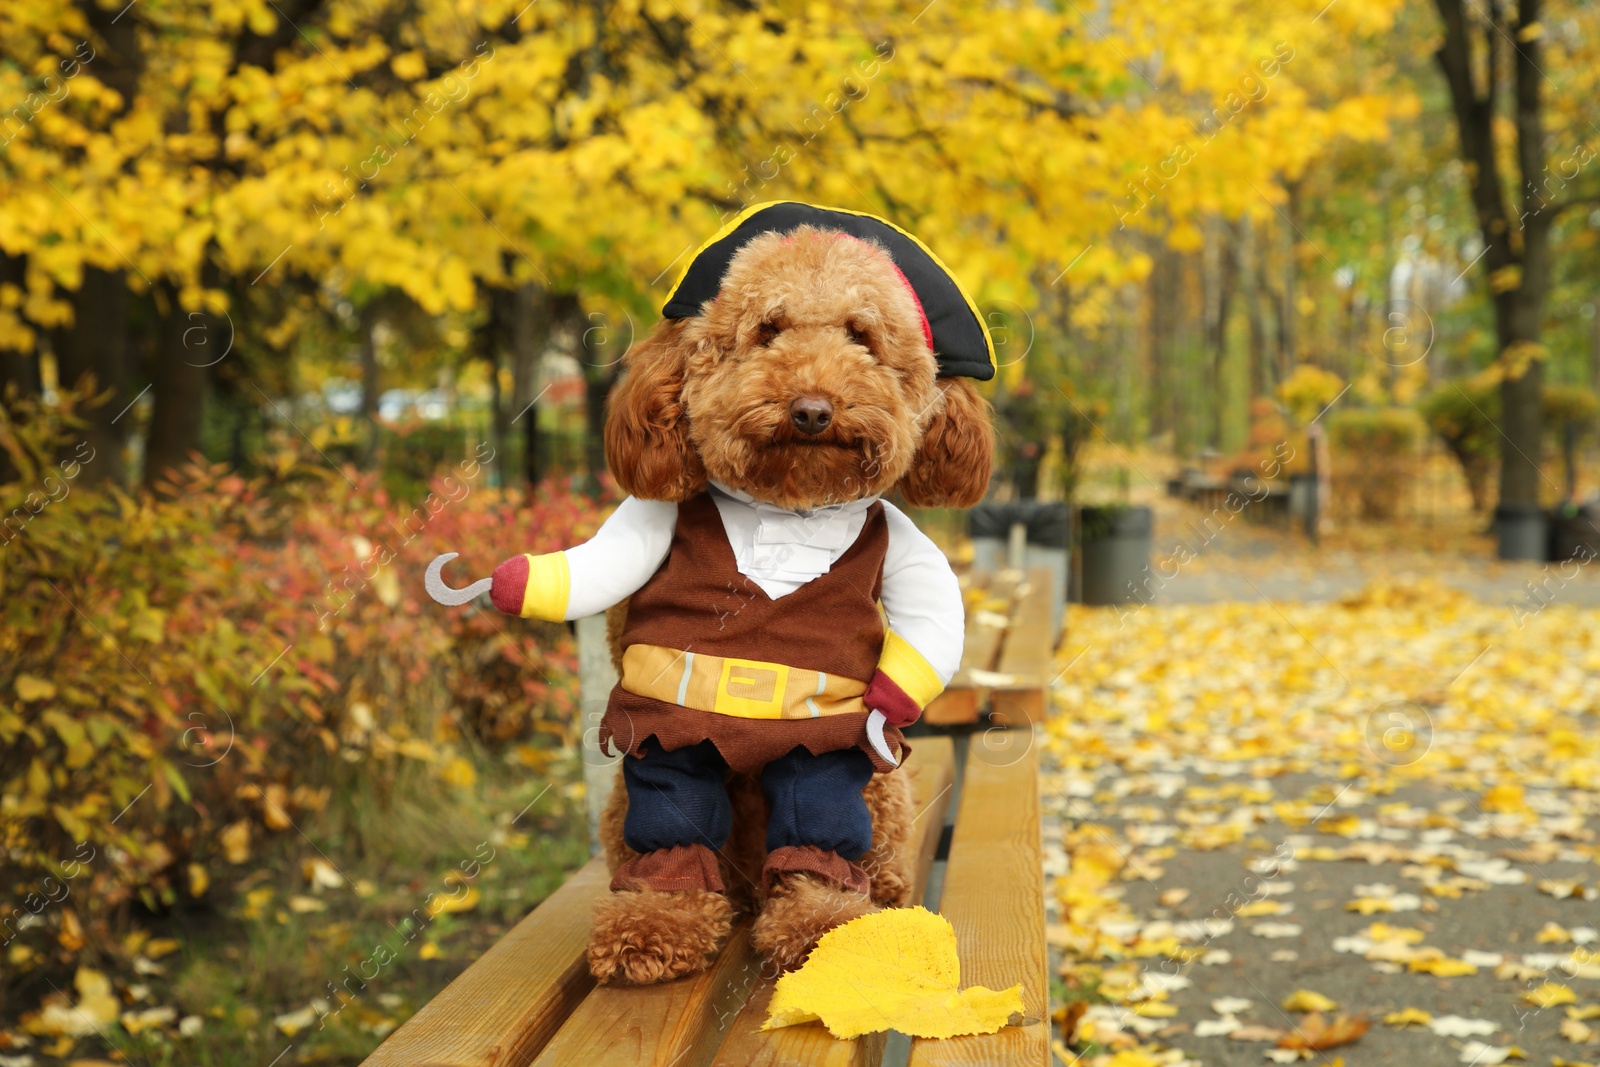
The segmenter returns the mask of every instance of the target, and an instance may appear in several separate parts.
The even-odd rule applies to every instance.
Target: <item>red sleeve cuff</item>
[[[908,694],[884,672],[880,670],[874,674],[862,699],[868,707],[882,712],[890,725],[897,727],[907,727],[920,717],[922,709]]]
[[[526,555],[519,555],[503,562],[493,571],[490,595],[494,606],[501,612],[514,616],[520,616],[524,605],[530,569],[529,561]]]

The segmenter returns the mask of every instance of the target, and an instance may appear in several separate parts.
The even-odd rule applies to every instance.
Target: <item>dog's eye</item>
[[[865,348],[871,349],[870,338],[866,331],[855,324],[851,324],[847,328],[848,337],[851,343],[861,346]]]
[[[780,334],[782,328],[772,321],[764,321],[757,328],[755,339],[757,346],[766,347]]]

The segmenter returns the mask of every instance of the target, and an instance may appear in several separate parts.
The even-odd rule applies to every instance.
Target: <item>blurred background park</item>
[[[746,204],[789,198],[879,214],[918,234],[968,285],[997,342],[994,402],[1003,452],[992,496],[1155,513],[1140,551],[1172,568],[1131,572],[1138,600],[1220,598],[1205,522],[1245,496],[1240,581],[1284,589],[1349,571],[1353,586],[1394,565],[1544,608],[1599,550],[1600,222],[1600,9],[1571,0],[1130,0],[773,2],[761,0],[9,0],[0,6],[0,1027],[0,1064],[270,1062],[352,1064],[587,857],[574,640],[566,627],[436,608],[420,587],[427,559],[457,549],[477,568],[584,539],[617,501],[598,442],[606,395],[692,250]],[[921,516],[958,559],[971,551],[958,515]],[[382,981],[349,979],[383,945]]]

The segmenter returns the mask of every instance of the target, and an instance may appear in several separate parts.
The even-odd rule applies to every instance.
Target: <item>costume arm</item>
[[[552,621],[571,620],[601,612],[638,590],[659,568],[670,548],[677,512],[677,504],[627,497],[590,540],[569,550],[539,555],[524,554],[505,561],[493,571],[490,596],[497,609],[509,614]]]
[[[959,667],[964,641],[964,606],[959,584],[942,551],[901,512],[886,502],[884,506],[889,528],[889,545],[885,559],[881,597],[889,627],[876,673],[864,698],[869,706],[883,712],[891,725],[908,726],[942,690]]]

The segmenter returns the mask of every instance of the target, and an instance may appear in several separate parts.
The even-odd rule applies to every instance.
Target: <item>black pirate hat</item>
[[[696,251],[674,286],[661,313],[670,320],[698,316],[704,304],[717,296],[726,271],[735,253],[754,238],[768,232],[789,232],[804,224],[873,241],[886,250],[920,304],[941,375],[988,380],[994,376],[994,344],[975,305],[949,269],[920,240],[895,225],[869,214],[786,201],[755,204],[740,213]]]

